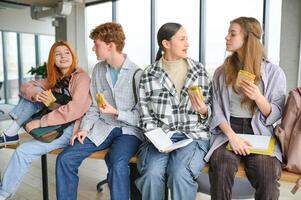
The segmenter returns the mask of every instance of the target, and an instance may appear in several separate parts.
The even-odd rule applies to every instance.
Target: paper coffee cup
[[[254,81],[256,77],[257,76],[245,70],[240,70],[237,77],[236,82],[236,86],[240,87],[240,81],[243,80],[248,81],[252,83],[254,83]]]
[[[203,102],[205,99],[203,95],[202,87],[198,86],[191,86],[190,88],[189,86],[188,92],[190,95],[194,95],[201,99]]]
[[[96,93],[96,99],[98,107],[104,107],[104,98],[102,93]]]

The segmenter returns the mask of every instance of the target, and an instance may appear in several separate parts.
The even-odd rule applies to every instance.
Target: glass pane
[[[87,37],[86,35],[87,41],[87,48],[88,54],[87,52],[88,58],[88,70],[90,73],[96,63],[98,62],[94,52],[92,50],[93,46],[93,42],[89,37],[90,31],[96,27],[97,26],[103,23],[112,21],[112,3],[110,2],[105,2],[107,3],[102,3],[95,5],[86,7],[86,29]]]
[[[7,91],[8,104],[9,103],[16,103],[18,99],[19,88],[18,81],[18,63],[17,44],[17,40],[16,33],[9,32],[5,32],[4,35],[4,42],[6,46],[6,56],[5,54],[7,60],[6,67],[7,65],[8,80],[6,85]]]
[[[123,27],[126,37],[126,44],[124,49],[124,53],[126,53],[132,61],[136,63],[139,67],[144,68],[150,64],[150,0],[128,0],[126,1],[117,1],[117,20]],[[140,30],[138,30],[132,27],[136,27]],[[129,14],[129,9],[131,11]]]
[[[0,30],[0,80],[1,84],[0,91],[0,102],[3,103],[4,103],[4,88],[3,90],[4,86],[3,83],[4,79],[3,68],[3,52],[2,48],[3,50],[2,43],[2,33]]]
[[[4,80],[3,69],[3,54],[2,39],[2,33],[0,30],[0,81],[3,81]]]
[[[39,41],[39,50],[40,58],[39,60],[40,64],[41,64],[48,61],[48,57],[49,53],[51,47],[55,41],[55,37],[54,36],[44,35],[39,35],[38,39]]]
[[[268,32],[267,51],[267,55],[269,60],[274,63],[278,65],[279,65],[280,57],[280,42],[281,22],[281,14],[282,0],[275,0],[271,1],[268,2],[270,2],[269,15],[268,20],[269,18],[269,26],[267,32]]]
[[[212,75],[215,69],[220,66],[223,62],[225,58],[226,54],[225,47],[225,37],[228,31],[230,21],[238,17],[242,16],[255,17],[262,25],[263,15],[263,0],[229,0],[225,1],[215,0],[208,0],[206,10],[206,51],[206,67],[210,75]]]
[[[35,61],[36,57],[35,52],[35,39],[33,34],[21,34],[21,51],[23,67],[23,73],[22,71],[23,76],[22,78],[22,82],[24,82],[32,77],[34,77],[27,72],[31,69],[31,67],[36,65]]]
[[[189,48],[188,52],[188,56],[195,60],[199,60],[199,31],[200,1],[198,0],[157,0],[156,11],[157,9],[156,24],[156,33],[161,26],[165,23],[170,22],[176,22],[182,24],[186,30],[188,35]],[[156,44],[156,48],[158,48],[157,46]]]

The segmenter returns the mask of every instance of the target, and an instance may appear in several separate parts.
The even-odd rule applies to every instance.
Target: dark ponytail
[[[162,51],[164,51],[164,48],[162,42],[163,40],[167,40],[169,41],[174,34],[182,27],[182,25],[178,23],[174,23],[170,22],[171,23],[166,23],[159,28],[157,35],[157,40],[159,48],[156,57],[156,61],[160,59],[162,56]]]
[[[155,61],[159,60],[162,56],[162,51],[163,51],[159,45],[159,48],[157,52]]]

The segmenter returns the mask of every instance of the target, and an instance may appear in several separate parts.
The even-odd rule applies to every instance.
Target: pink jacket
[[[89,91],[90,83],[90,79],[88,75],[83,69],[77,68],[78,69],[74,72],[72,74],[69,86],[69,90],[73,99],[67,104],[59,107],[59,108],[49,113],[41,118],[41,127],[45,127],[55,125],[63,124],[72,121],[77,120],[75,126],[75,132],[78,127],[80,122],[81,117],[87,112],[92,102],[91,97]],[[21,96],[26,99],[32,101],[32,96],[37,92],[44,90],[47,82],[47,78],[42,80],[34,80],[24,84],[21,87]]]

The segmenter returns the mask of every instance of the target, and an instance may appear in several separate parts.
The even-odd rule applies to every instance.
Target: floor
[[[81,166],[79,170],[79,176],[80,178],[78,194],[78,200],[110,200],[109,190],[106,184],[104,187],[104,191],[100,193],[96,191],[96,187],[97,183],[105,178],[107,170],[104,161],[90,159],[86,159]],[[42,200],[42,190],[41,173],[41,169],[40,160],[33,162],[33,163],[28,173],[25,177],[14,197],[10,200]],[[52,155],[48,155],[49,197],[50,200],[56,200],[55,187],[55,175],[54,170],[56,156]],[[291,195],[290,190],[293,186],[293,184],[281,183],[281,191],[280,200],[301,200],[301,190],[295,195]],[[0,172],[3,173],[8,162],[14,150],[8,149],[0,149]],[[196,200],[209,200],[210,196],[204,194],[198,193]],[[8,125],[9,121],[0,121],[0,131]],[[19,132],[23,132],[22,130]]]

